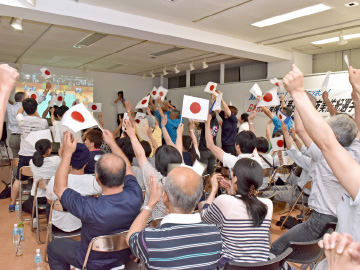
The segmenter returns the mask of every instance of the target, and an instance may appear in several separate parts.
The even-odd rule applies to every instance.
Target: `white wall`
[[[347,55],[349,59],[350,64],[355,68],[360,68],[360,48],[356,48],[358,49],[354,49],[334,52],[314,55],[313,58],[313,73],[327,72],[328,70],[335,71],[347,70],[347,66],[343,59],[343,55]]]
[[[117,91],[123,90],[125,98],[130,100],[133,105],[136,106],[137,102],[151,91],[153,84],[157,81],[148,77],[144,80],[141,76],[129,75],[114,73],[108,73],[89,71],[91,72],[85,73],[78,69],[72,69],[49,67],[52,74],[59,75],[78,76],[92,78],[94,79],[94,102],[102,103],[102,111],[105,124],[105,128],[112,130],[116,129],[117,123],[116,125],[117,110],[116,106],[113,106],[113,102],[117,97]],[[39,70],[42,66],[22,64],[21,72],[30,73],[34,73],[39,72]],[[16,93],[13,90],[11,97]]]

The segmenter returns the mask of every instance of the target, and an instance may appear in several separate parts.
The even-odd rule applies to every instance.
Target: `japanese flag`
[[[271,141],[272,149],[275,151],[283,151],[285,149],[284,146],[284,141],[283,136],[278,137],[272,138],[271,137]]]
[[[150,96],[151,95],[147,96],[140,100],[136,106],[136,109],[143,108],[144,108],[148,107]]]
[[[39,93],[36,91],[31,91],[27,92],[29,98],[31,98],[37,101],[38,103]]]
[[[75,132],[95,126],[99,126],[99,128],[101,128],[100,126],[83,103],[79,103],[81,104],[76,105],[71,108],[64,114],[62,119],[61,120],[61,124],[62,124],[68,127]]]
[[[282,80],[278,80],[277,78],[272,78],[274,79],[270,79],[270,83],[271,83],[276,86],[279,87],[280,92],[286,92],[285,88],[284,88]]]
[[[221,103],[223,95],[223,93],[222,93],[216,97],[215,102],[212,108],[212,111],[221,110]]]
[[[217,83],[211,82],[212,81],[208,82],[204,90],[204,92],[209,92],[207,93],[215,94],[217,97],[218,93],[216,89],[217,87]]]
[[[291,120],[291,117],[289,117],[285,114],[280,111],[282,110],[278,110],[278,118],[283,122],[286,124]]]
[[[256,82],[249,91],[255,98],[258,96],[262,96],[262,92],[260,88]]]
[[[142,121],[141,120],[145,119],[146,114],[145,113],[137,112],[136,116],[135,114],[135,119],[134,119],[137,124],[138,124]]]
[[[45,67],[43,68],[40,69],[40,70],[42,74],[42,76],[46,79],[48,79],[52,77],[52,75],[50,71]]]
[[[122,130],[125,130],[125,121],[129,121],[130,119],[128,114],[126,113],[125,112],[122,120]]]
[[[101,112],[101,109],[102,103],[88,103],[88,108],[90,112]]]
[[[272,89],[264,94],[262,98],[259,102],[257,106],[259,107],[264,106],[276,106],[280,105],[280,100],[277,94],[277,89],[276,87]]]
[[[163,102],[164,101],[168,91],[167,89],[161,86],[157,89],[154,87],[151,93],[151,96],[156,100],[159,96]]]
[[[61,93],[59,93],[55,96],[54,101],[55,105],[60,106],[61,106],[64,100],[64,95]]]
[[[190,96],[184,95],[182,111],[182,117],[183,117],[196,120],[207,120],[207,118],[209,110],[209,101],[205,99],[198,98]]]
[[[150,94],[153,99],[155,100],[157,96],[157,91],[159,90],[155,87],[154,86]]]
[[[80,103],[79,99],[77,99],[73,102],[73,106],[79,104]]]

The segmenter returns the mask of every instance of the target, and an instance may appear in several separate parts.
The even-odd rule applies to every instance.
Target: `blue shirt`
[[[62,205],[72,214],[80,219],[82,223],[81,240],[75,252],[76,259],[79,265],[83,264],[89,243],[94,237],[119,233],[128,230],[140,211],[142,200],[142,191],[136,179],[133,175],[126,175],[124,179],[124,187],[122,192],[112,195],[102,195],[98,198],[81,196],[79,193],[69,188],[64,191],[61,198]],[[101,252],[91,251],[87,265],[87,269],[109,269],[123,264],[127,262],[131,253],[129,249],[116,252]]]
[[[167,115],[167,121],[166,126],[165,126],[171,139],[174,144],[176,143],[177,133],[177,129],[180,123],[181,115],[180,115],[178,119],[170,119],[170,115],[171,111],[166,111],[168,112],[164,112],[164,115]],[[156,110],[155,114],[158,119],[160,119],[160,124],[161,122],[161,118],[160,114],[158,110]]]
[[[282,129],[281,128],[282,123],[279,118],[275,115],[272,119],[274,125],[273,134],[277,131]],[[291,119],[287,122],[288,123],[286,124],[289,131],[293,124],[293,123]]]

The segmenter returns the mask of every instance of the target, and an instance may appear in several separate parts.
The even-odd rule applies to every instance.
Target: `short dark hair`
[[[246,113],[242,113],[244,114],[241,114],[240,118],[245,122],[249,122],[248,121],[249,114]]]
[[[239,145],[240,149],[243,154],[251,154],[255,150],[257,142],[257,139],[254,133],[250,131],[243,131],[238,134],[237,133],[235,144],[238,145]]]
[[[126,169],[126,165],[124,160],[119,156],[109,153],[101,156],[99,160],[95,163],[95,172],[98,177],[99,180],[102,185],[110,188],[113,187],[117,187],[123,185]],[[113,162],[114,161],[113,159],[112,162],[108,162],[105,161],[109,158],[115,159],[119,160],[117,162]]]
[[[124,94],[123,91],[118,91],[118,93],[117,94],[122,96],[122,98],[124,98]]]
[[[142,145],[142,146],[145,152],[146,157],[149,157],[151,155],[152,151],[152,149],[150,143],[147,141],[144,140],[139,143]]]
[[[155,166],[158,171],[164,176],[166,176],[168,172],[168,165],[170,164],[174,164],[178,163],[178,164],[182,163],[182,157],[178,150],[175,147],[167,145],[163,145],[158,148],[157,149],[155,153]]]
[[[257,140],[256,147],[258,151],[263,153],[267,153],[269,149],[269,143],[267,139],[263,137],[258,137]]]
[[[238,114],[238,110],[235,106],[229,105],[231,106],[228,106],[230,110],[232,113],[233,114],[236,116]]]
[[[103,136],[101,131],[97,129],[92,129],[87,133],[86,134],[85,139],[87,139],[91,142],[94,143],[94,147],[96,148],[100,148],[103,141]]]
[[[246,206],[247,211],[248,215],[252,220],[253,226],[258,228],[262,224],[266,216],[267,212],[267,206],[263,203],[254,195],[249,196],[249,193],[252,187],[256,190],[260,187],[263,181],[263,173],[262,168],[258,162],[252,159],[246,158],[242,158],[237,161],[234,167],[233,172],[237,179],[237,195],[242,195],[234,197],[243,201]]]
[[[17,102],[21,102],[23,99],[25,95],[25,93],[23,92],[17,92],[15,95],[15,101]]]
[[[62,117],[65,113],[68,109],[69,110],[70,109],[66,106],[60,106],[62,107],[58,107],[57,114],[58,116]]]
[[[42,166],[44,162],[44,158],[43,156],[51,147],[52,146],[50,140],[46,139],[40,139],[35,143],[35,147],[36,151],[34,154],[32,159],[33,163],[36,167],[40,167]]]
[[[31,115],[35,113],[37,109],[38,103],[37,105],[37,101],[31,98],[26,98],[22,103],[22,105],[26,114]]]
[[[131,164],[133,160],[133,159],[135,156],[135,155],[131,142],[130,137],[127,136],[123,138],[117,138],[116,141],[117,144],[124,153],[126,157],[127,157]]]
[[[174,109],[170,112],[174,113],[174,114],[176,117],[177,120],[180,116],[180,111],[176,109]]]
[[[293,109],[289,107],[286,107],[282,108],[282,111],[286,116],[291,117],[293,112]]]

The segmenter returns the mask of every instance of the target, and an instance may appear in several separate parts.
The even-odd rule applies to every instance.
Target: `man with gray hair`
[[[221,237],[218,230],[215,226],[203,223],[199,213],[193,213],[196,206],[199,201],[202,194],[203,185],[201,177],[190,168],[178,167],[170,171],[167,177],[163,178],[163,192],[161,189],[161,183],[154,180],[151,176],[149,182],[149,200],[131,226],[127,235],[127,241],[133,254],[146,264],[147,269],[215,269],[219,259],[222,246]],[[161,197],[166,207],[169,214],[164,217],[159,228],[152,228],[146,227],[147,222],[154,206],[158,203]]]
[[[345,191],[343,187],[338,181],[318,146],[313,141],[308,134],[298,113],[296,111],[295,118],[296,131],[308,149],[305,154],[310,157],[312,161],[310,165],[309,176],[312,181],[311,193],[307,203],[313,212],[307,221],[294,227],[281,236],[278,240],[274,242],[270,252],[278,257],[290,244],[290,242],[303,242],[315,240],[321,238],[324,234],[329,223],[337,222],[337,207]],[[346,114],[337,114],[330,117],[327,121],[335,135],[340,145],[348,151],[358,163],[360,159],[360,141],[357,137],[359,132],[356,124],[352,118]]]

